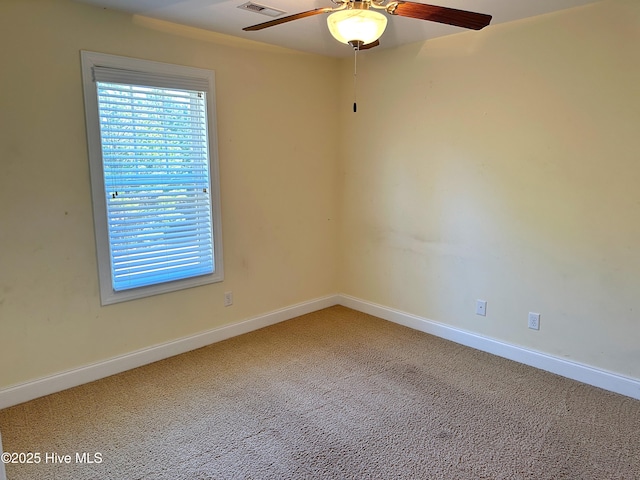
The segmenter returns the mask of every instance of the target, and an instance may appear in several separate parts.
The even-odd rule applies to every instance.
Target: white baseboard
[[[338,304],[371,315],[467,346],[601,388],[640,400],[640,380],[627,377],[525,348],[509,344],[427,319],[347,295],[336,294],[304,302],[248,319],[244,321],[150,347],[120,356],[0,390],[0,409],[5,408],[76,386],[103,378],[199,348],[271,325]],[[0,464],[0,480],[4,480],[2,469]]]
[[[331,295],[294,305],[245,320],[238,323],[213,329],[187,337],[143,349],[106,360],[0,390],[0,409],[16,405],[40,397],[103,378],[164,359],[284,321],[338,304],[338,295]]]
[[[356,310],[445,339],[524,364],[528,365],[594,386],[640,400],[640,380],[626,377],[613,373],[532,350],[499,341],[424,318],[346,295],[339,295],[339,304],[352,309]]]

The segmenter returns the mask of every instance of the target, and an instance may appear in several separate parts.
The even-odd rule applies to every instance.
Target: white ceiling
[[[325,14],[297,20],[258,31],[244,32],[241,28],[272,20],[272,17],[236,8],[248,0],[75,0],[107,8],[172,22],[303,51],[334,57],[344,57],[352,55],[351,48],[334,40],[327,29]],[[493,25],[593,3],[600,0],[431,0],[430,4],[493,15],[489,28]],[[396,16],[389,16],[388,26],[380,41],[381,45],[375,49],[392,47],[465,31],[461,28],[432,22]],[[287,12],[284,16],[318,8],[336,6],[329,0],[253,0],[259,4]]]

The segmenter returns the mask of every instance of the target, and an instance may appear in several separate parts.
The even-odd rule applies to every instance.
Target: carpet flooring
[[[41,453],[40,464],[6,464],[7,480],[38,479],[406,479],[640,479],[640,401],[595,388],[337,306],[316,312],[175,357],[0,411],[0,427],[5,451]]]

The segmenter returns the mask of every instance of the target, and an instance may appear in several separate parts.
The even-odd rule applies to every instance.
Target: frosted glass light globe
[[[327,17],[327,24],[332,36],[342,43],[356,42],[360,41],[364,44],[368,44],[380,38],[386,28],[387,20],[386,16],[378,12],[364,9],[350,9],[348,10],[341,10],[333,13]]]

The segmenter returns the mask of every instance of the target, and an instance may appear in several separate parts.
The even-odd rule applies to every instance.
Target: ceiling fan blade
[[[365,44],[359,47],[358,50],[365,50],[376,47],[376,46],[380,45],[380,44],[379,40],[374,40],[376,41],[366,44]]]
[[[254,31],[259,30],[277,25],[295,20],[329,12],[333,11],[334,9],[329,7],[325,7],[303,12],[296,14],[280,18],[274,20],[251,26],[243,28],[243,31]]]
[[[490,24],[492,17],[491,15],[477,13],[445,7],[430,5],[408,1],[398,1],[396,6],[388,9],[388,13],[401,16],[432,21],[461,27],[475,30],[479,30]]]

